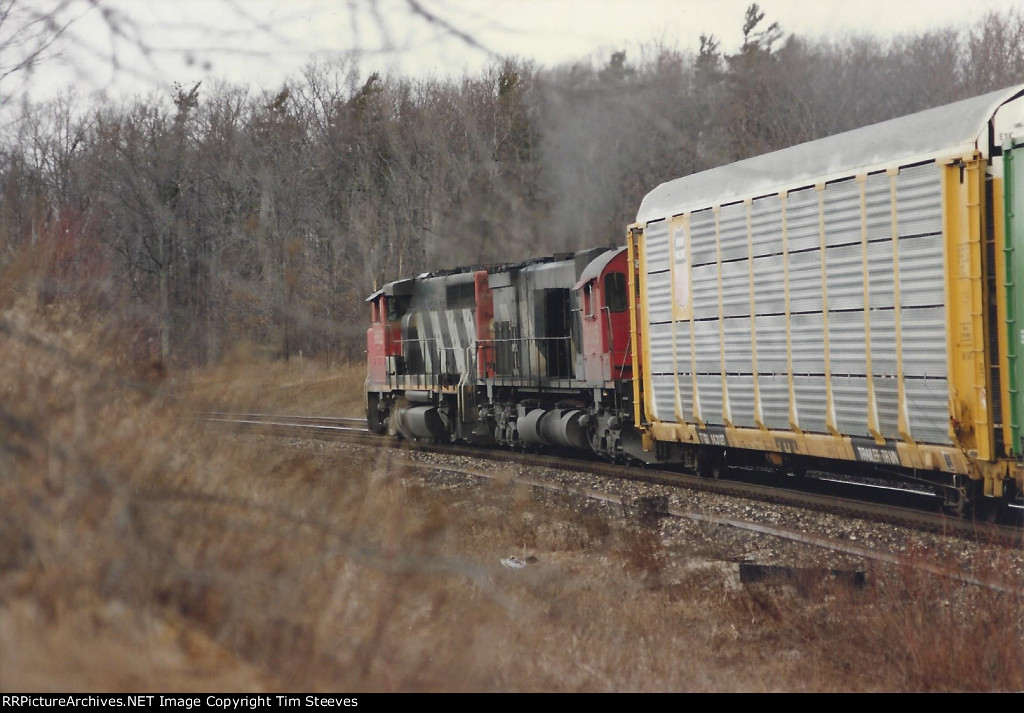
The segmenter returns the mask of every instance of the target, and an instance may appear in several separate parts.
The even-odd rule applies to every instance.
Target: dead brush
[[[174,372],[166,380],[140,380],[121,364],[104,329],[91,330],[69,312],[7,307],[0,381],[9,391],[0,404],[0,660],[0,689],[16,690],[202,690],[521,690],[1016,690],[1020,684],[1021,602],[966,587],[953,591],[893,570],[870,574],[873,585],[858,593],[731,589],[722,562],[688,569],[682,564],[711,551],[706,531],[691,527],[685,541],[667,549],[657,528],[546,496],[508,480],[494,487],[433,487],[429,478],[387,458],[363,457],[345,449],[206,431],[191,418],[216,388],[185,389]],[[515,572],[501,567],[499,557],[520,553],[528,543],[538,560]],[[878,671],[864,672],[864,661],[877,661]]]
[[[849,672],[851,686],[880,691],[1014,691],[1024,689],[1024,600],[1020,593],[1003,592],[936,575],[930,568],[910,566],[880,566],[867,569],[865,587],[851,586],[849,582],[816,574],[782,584],[777,582],[748,585],[733,602],[738,615],[751,621],[771,622],[780,642],[819,658],[833,670]],[[926,553],[920,553],[922,563],[932,564]]]
[[[466,609],[466,601],[451,602],[446,581],[483,577],[474,567],[439,550],[429,533],[445,529],[435,509],[403,501],[402,474],[384,463],[295,452],[273,440],[245,439],[201,430],[190,417],[196,402],[167,400],[161,387],[139,384],[119,373],[100,336],[84,328],[54,335],[38,313],[9,313],[2,383],[11,385],[0,408],[0,496],[4,503],[0,607],[6,623],[0,635],[0,683],[5,691],[38,688],[40,679],[58,690],[93,690],[113,685],[88,657],[74,654],[86,642],[102,649],[107,641],[134,641],[132,629],[148,616],[200,633],[225,652],[223,671],[257,666],[265,686],[308,689],[316,686],[383,689],[408,685],[410,677],[426,685],[466,668],[457,644],[441,657],[426,646],[403,647],[411,619],[441,608]],[[165,660],[170,650],[187,662],[195,636],[146,641],[138,654]],[[46,633],[63,630],[80,614],[99,623],[75,645]],[[86,612],[116,603],[132,614],[115,620]],[[220,676],[220,690],[255,685],[249,674],[239,674],[237,685]],[[474,627],[453,628],[446,638],[455,644]],[[184,676],[198,688],[198,671]],[[134,686],[152,689],[155,677]],[[41,660],[45,669],[22,667]]]
[[[648,586],[657,587],[665,567],[665,554],[660,535],[657,530],[645,525],[629,524],[620,533],[621,542],[620,549],[626,570],[642,578]]]
[[[858,629],[866,644],[876,647],[895,677],[910,691],[1016,691],[1024,689],[1024,600],[1020,591],[1004,592],[931,575],[911,567],[902,567],[888,576],[879,578],[874,591],[876,597]]]

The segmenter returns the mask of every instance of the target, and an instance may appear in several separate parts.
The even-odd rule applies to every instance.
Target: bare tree
[[[124,104],[89,109],[72,97],[13,111],[0,146],[0,267],[25,249],[45,248],[55,267],[47,273],[49,300],[74,296],[91,270],[103,284],[124,284],[131,297],[120,309],[154,356],[190,363],[217,360],[235,341],[252,340],[274,354],[327,353],[355,358],[362,353],[365,315],[354,308],[375,285],[421,271],[619,242],[643,195],[660,181],[982,91],[1018,74],[1023,63],[1020,13],[989,17],[963,33],[935,32],[883,42],[865,38],[813,43],[785,34],[755,5],[738,19],[746,41],[737,53],[725,56],[714,38],[705,34],[697,54],[662,46],[615,51],[597,61],[543,71],[522,60],[500,59],[477,76],[416,81],[363,71],[355,54],[316,62],[272,93],[252,93],[240,87],[191,83]],[[416,2],[400,6],[424,22],[442,21]]]
[[[10,87],[17,81],[24,85],[41,63],[51,58],[57,43],[77,18],[77,13],[73,11],[73,0],[62,0],[56,3],[41,4],[15,0],[0,0],[0,88],[5,83]],[[15,88],[1,88],[0,93],[0,109],[8,104],[19,93]]]

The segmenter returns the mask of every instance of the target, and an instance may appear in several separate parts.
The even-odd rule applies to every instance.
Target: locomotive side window
[[[387,301],[388,311],[388,321],[399,321],[407,312],[410,300],[409,296],[395,296]]]
[[[585,316],[593,318],[594,314],[594,302],[592,292],[593,283],[589,283],[584,286],[583,294],[584,298],[584,312]]]
[[[471,308],[475,306],[475,286],[474,282],[461,282],[463,283],[449,284],[446,285],[446,305],[448,309]]]
[[[413,320],[414,315],[410,315],[402,320],[402,343],[404,354],[404,368],[411,374],[426,374],[422,344],[419,340],[417,326]]]
[[[628,306],[626,287],[626,278],[625,274],[618,272],[606,274],[604,285],[605,301],[606,305],[610,312],[620,312],[626,310]]]

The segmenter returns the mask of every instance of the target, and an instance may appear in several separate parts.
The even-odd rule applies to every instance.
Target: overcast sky
[[[739,46],[746,0],[249,0],[14,0],[31,8],[58,7],[59,20],[71,23],[57,46],[61,54],[31,75],[27,89],[35,98],[50,95],[72,82],[84,93],[101,90],[114,97],[154,88],[167,88],[174,80],[184,84],[217,76],[275,91],[313,55],[325,58],[358,50],[364,71],[378,70],[416,77],[474,74],[497,56],[516,55],[550,66],[626,49],[629,57],[638,57],[640,44],[658,42],[683,49],[695,49],[701,33],[714,34],[728,53]],[[1003,11],[1023,5],[1022,0],[765,0],[760,3],[769,21],[779,22],[784,31],[810,38],[862,34],[882,36],[971,24],[989,10]],[[9,95],[20,90],[9,80],[0,86]],[[14,24],[0,27],[0,34],[12,32]]]

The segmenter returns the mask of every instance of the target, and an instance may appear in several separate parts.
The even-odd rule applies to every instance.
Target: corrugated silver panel
[[[905,391],[907,399],[911,434],[914,439],[919,441],[940,444],[952,444],[949,436],[948,407],[949,391],[946,379],[905,379]]]
[[[719,328],[719,321],[713,321],[698,321],[694,323],[695,332],[697,373],[721,373],[721,350]]]
[[[786,374],[787,370],[786,328],[785,315],[775,315],[773,316],[757,316],[756,321],[756,334],[758,371],[763,374],[777,373]]]
[[[716,262],[716,246],[714,214],[710,209],[690,214],[690,253],[692,265],[702,265]]]
[[[900,300],[903,307],[944,305],[945,300],[945,287],[942,235],[928,235],[914,238],[900,238],[899,243]]]
[[[787,197],[786,217],[789,253],[815,248],[820,248],[820,239],[818,193],[812,188],[790,192]]]
[[[702,412],[702,419],[708,424],[723,424],[722,409],[722,393],[721,376],[717,374],[698,374],[697,380]]]
[[[753,373],[752,365],[750,319],[749,317],[725,319],[725,343],[726,371],[730,374],[749,374]]]
[[[648,273],[669,269],[669,255],[668,222],[663,220],[647,224],[644,235],[644,244],[646,259],[646,267]]]
[[[946,344],[946,324],[944,307],[903,309],[901,313],[901,332],[904,375],[945,379],[948,373]]]
[[[832,390],[837,426],[840,432],[848,435],[861,436],[867,436],[867,394],[866,377],[846,376],[832,376]]]
[[[678,381],[681,409],[684,419],[692,420],[692,379],[691,375],[689,322],[677,322],[673,324],[656,324],[650,326],[652,386],[655,398],[654,412],[661,421],[676,421],[675,395]],[[676,330],[677,347],[679,355],[678,365],[679,373],[674,372],[672,353],[672,342],[673,330]]]
[[[941,233],[942,223],[941,173],[939,167],[934,164],[926,164],[901,170],[897,178],[897,209],[899,234],[903,236],[927,233]]]
[[[768,428],[788,430],[789,426],[788,412],[789,408],[788,377],[784,375],[771,375],[761,374],[758,383],[762,406],[762,414],[764,423]]]
[[[866,361],[866,347],[864,317],[863,309],[849,312],[829,312],[829,346],[831,359],[830,364],[832,374],[865,375],[867,370]]]
[[[795,314],[791,316],[791,338],[794,374],[824,374],[824,322],[822,312],[817,313]]]
[[[792,313],[803,312],[821,312],[823,306],[821,274],[821,254],[820,249],[795,253],[791,252],[789,256],[790,300],[790,308]]]
[[[883,377],[876,375],[873,382],[880,430],[884,437],[892,439],[898,439],[898,380],[895,376]]]
[[[733,424],[740,427],[756,427],[753,416],[754,402],[753,377],[749,375],[730,375],[728,379],[729,399]]]
[[[883,173],[877,173],[868,176],[865,186],[865,198],[867,237],[869,241],[892,237],[892,221],[890,177]]]
[[[688,374],[685,379],[679,379],[679,400],[680,411],[683,421],[691,423],[694,421],[692,406],[692,382],[691,378]],[[673,416],[671,420],[675,421],[677,419]]]
[[[729,317],[750,316],[750,294],[749,267],[746,259],[722,264],[722,292],[724,315]]]
[[[753,201],[751,207],[751,225],[753,252],[754,257],[782,253],[782,228],[781,201],[777,195],[760,198]]]
[[[747,229],[746,208],[745,204],[732,204],[721,208],[719,216],[719,236],[721,247],[721,259],[725,261],[746,258],[748,254],[747,239]]]
[[[829,310],[863,309],[864,299],[863,258],[861,244],[856,244],[826,249],[828,301]]]
[[[751,207],[757,345],[751,343],[746,205],[734,204],[720,209],[726,366],[731,414],[735,425],[754,428],[751,347],[757,348],[762,414],[769,428],[788,429],[789,396],[787,376],[784,267],[781,255],[781,201],[775,196],[756,200]],[[947,443],[946,335],[941,224],[941,187],[939,170],[932,165],[905,170],[898,176],[900,284],[903,356],[912,434],[923,442]],[[867,436],[867,394],[860,184],[852,180],[829,184],[824,192],[832,383],[838,429],[850,435]],[[818,196],[816,190],[798,190],[787,195],[793,376],[799,424],[806,431],[825,432],[825,381]],[[880,428],[887,438],[897,438],[898,406],[890,179],[882,174],[869,176],[865,185],[872,372]],[[684,417],[691,418],[690,323],[672,324],[667,229],[663,223],[647,225],[648,306],[653,323],[649,325],[656,413],[662,420],[674,420],[677,388]],[[691,280],[693,289],[696,366],[703,418],[710,424],[722,424],[718,295],[714,214],[709,210],[690,215]],[[678,360],[673,367],[672,330],[676,330]]]
[[[652,409],[657,419],[664,421],[675,422],[675,377],[671,375],[651,375],[653,398]]]
[[[652,322],[663,322],[672,320],[672,295],[670,277],[670,273],[666,271],[649,274],[647,278],[647,295],[649,318]]]
[[[825,219],[826,242],[829,247],[851,243],[857,243],[861,241],[860,197],[858,183],[851,179],[828,184],[825,189],[824,211]]]
[[[783,255],[772,255],[756,258],[754,262],[755,294],[755,310],[757,314],[785,314],[785,275]]]
[[[825,422],[826,402],[825,380],[823,376],[814,376],[794,375],[794,389],[797,407],[797,419],[802,430],[823,433],[827,431]]]
[[[658,323],[650,325],[649,332],[651,363],[651,369],[654,374],[673,373],[673,350],[672,339],[673,327],[672,323]]]
[[[868,244],[869,296],[871,309],[894,307],[894,279],[892,241],[890,239]]]
[[[718,277],[717,263],[691,268],[691,282],[693,293],[693,315],[695,319],[717,319],[719,315],[718,302]]]
[[[897,357],[895,323],[895,310],[887,309],[885,310],[872,310],[870,314],[872,371],[877,376],[887,375],[894,377],[897,373]]]

